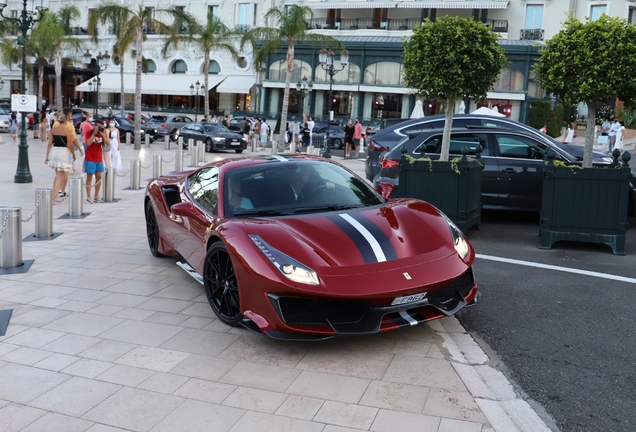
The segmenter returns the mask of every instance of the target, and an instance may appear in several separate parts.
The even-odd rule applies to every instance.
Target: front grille
[[[282,318],[287,324],[296,325],[313,326],[335,324],[348,324],[360,322],[367,307],[365,304],[358,302],[315,299],[292,297],[280,297],[279,304]]]
[[[435,291],[429,296],[429,302],[433,304],[443,305],[450,302],[454,301],[458,293],[464,298],[474,286],[474,280],[472,268],[463,274]]]

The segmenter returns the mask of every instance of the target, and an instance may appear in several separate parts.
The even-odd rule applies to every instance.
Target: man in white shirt
[[[268,141],[268,137],[270,128],[265,119],[263,118],[261,122],[260,131],[260,136],[261,146],[265,148]]]
[[[619,130],[621,126],[619,122],[614,119],[611,125],[608,133],[609,139],[609,153],[610,151],[611,153],[614,148],[616,140],[617,131]]]
[[[313,145],[313,131],[315,124],[315,116],[313,115],[311,115],[308,122],[307,123],[308,128],[310,132],[310,145]]]

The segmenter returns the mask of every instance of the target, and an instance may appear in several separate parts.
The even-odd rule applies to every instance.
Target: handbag
[[[602,135],[598,137],[598,144],[608,144],[608,139],[610,138],[606,135]]]

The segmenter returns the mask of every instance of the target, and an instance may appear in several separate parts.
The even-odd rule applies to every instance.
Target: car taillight
[[[399,164],[399,160],[385,157],[381,160],[380,164],[381,168],[397,168]]]
[[[375,151],[379,151],[383,152],[387,150],[387,148],[383,146],[372,140],[371,141],[371,149]]]
[[[161,124],[160,127],[162,129],[167,129],[168,127],[168,125],[166,124]]]
[[[388,199],[394,187],[395,186],[389,183],[379,183],[378,186],[378,190],[381,194],[383,198]]]

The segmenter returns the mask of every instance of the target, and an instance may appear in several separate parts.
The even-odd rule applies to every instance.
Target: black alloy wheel
[[[205,151],[208,152],[212,152],[213,150],[212,144],[212,140],[209,138],[207,138],[205,142]]]
[[[339,139],[337,138],[333,140],[333,148],[336,149],[341,149],[342,147],[342,141]]]
[[[149,248],[153,256],[158,257],[162,257],[166,256],[159,252],[159,248],[160,234],[156,217],[151,201],[149,200],[146,205],[145,213],[146,221],[146,229]]]
[[[218,318],[226,324],[233,326],[238,326],[242,317],[241,313],[239,291],[236,277],[233,265],[229,254],[225,245],[221,242],[217,242],[211,246],[206,254],[204,266],[204,285],[207,298],[212,309]]]

